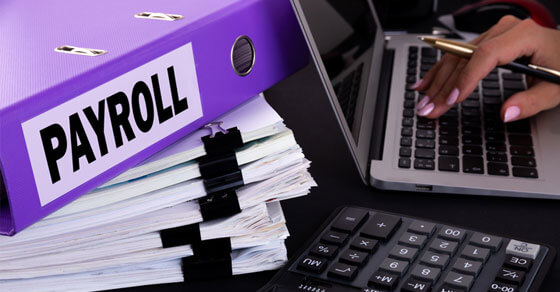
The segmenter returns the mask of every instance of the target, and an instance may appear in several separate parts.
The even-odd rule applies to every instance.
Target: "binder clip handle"
[[[222,121],[218,121],[214,122],[211,122],[205,125],[204,127],[210,130],[211,132],[210,138],[214,138],[216,134],[220,132],[223,134],[227,134],[229,131],[226,129],[225,129],[222,127],[223,123]]]

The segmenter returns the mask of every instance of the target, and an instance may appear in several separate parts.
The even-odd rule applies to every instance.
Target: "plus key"
[[[361,231],[361,235],[367,237],[373,238],[377,238],[383,240],[387,240],[393,233],[395,229],[399,226],[402,218],[390,215],[375,213],[371,218],[365,225]]]

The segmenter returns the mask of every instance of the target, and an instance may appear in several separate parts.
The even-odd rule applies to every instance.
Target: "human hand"
[[[430,118],[437,118],[443,114],[455,104],[465,100],[473,91],[481,80],[493,69],[497,66],[506,64],[520,57],[530,56],[530,63],[555,69],[560,69],[560,37],[560,31],[542,27],[530,19],[520,20],[512,16],[505,16],[495,25],[470,43],[479,46],[470,59],[466,59],[446,53],[439,62],[435,64],[427,74],[412,87],[416,90],[425,91],[425,98],[418,103],[417,110],[418,115]],[[504,123],[533,116],[541,111],[553,108],[560,103],[560,85],[533,78],[527,78],[529,89],[513,95],[504,102],[500,111],[500,115]]]

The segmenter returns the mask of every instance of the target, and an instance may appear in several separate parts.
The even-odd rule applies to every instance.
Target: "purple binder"
[[[0,234],[12,235],[115,176],[270,86],[305,65],[308,59],[306,46],[289,2],[285,0],[215,0],[165,1],[133,0],[81,2],[77,1],[53,1],[9,0],[2,3],[2,16],[0,20],[0,145]]]

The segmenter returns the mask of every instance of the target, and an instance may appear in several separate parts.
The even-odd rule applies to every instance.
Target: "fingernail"
[[[507,108],[504,117],[504,122],[508,122],[513,120],[517,118],[519,116],[520,112],[520,108],[517,106],[512,106]]]
[[[434,103],[430,103],[418,111],[418,115],[421,116],[425,116],[429,114],[434,108],[435,107]]]
[[[413,90],[417,88],[422,84],[423,80],[424,79],[419,79],[419,80],[414,83],[414,84],[410,86],[410,89],[414,89]]]
[[[446,101],[447,106],[448,105],[452,105],[456,102],[459,95],[459,90],[456,88],[454,88],[451,92]]]
[[[430,99],[429,96],[424,96],[417,105],[416,108],[417,110],[421,109],[428,103]]]

